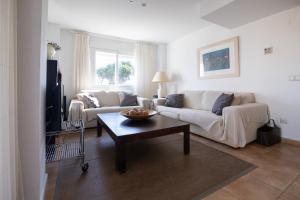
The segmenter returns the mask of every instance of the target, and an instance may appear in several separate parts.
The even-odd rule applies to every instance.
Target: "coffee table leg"
[[[187,130],[185,130],[184,133],[184,154],[189,154],[190,150],[190,133],[189,129]]]
[[[98,119],[97,121],[97,137],[103,136],[102,135],[102,127],[100,122],[99,121]]]
[[[126,146],[124,142],[120,141],[118,142],[116,142],[116,166],[117,170],[121,173],[125,173],[126,171]]]

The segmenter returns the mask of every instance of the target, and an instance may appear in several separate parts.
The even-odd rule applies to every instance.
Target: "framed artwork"
[[[239,55],[239,37],[235,37],[229,39],[212,44],[202,48],[199,48],[197,52],[198,64],[198,77],[201,79],[222,78],[231,77],[235,77],[240,76]]]

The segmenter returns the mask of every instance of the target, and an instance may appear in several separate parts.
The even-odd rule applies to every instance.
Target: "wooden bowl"
[[[146,115],[129,115],[125,114],[129,111],[127,110],[123,110],[125,111],[121,111],[120,114],[125,117],[132,120],[144,120],[149,118],[157,114],[157,111],[152,110],[148,110],[148,113],[150,114]]]

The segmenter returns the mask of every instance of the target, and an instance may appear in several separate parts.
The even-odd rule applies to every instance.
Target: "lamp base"
[[[162,89],[160,88],[158,88],[157,93],[158,98],[162,98]]]
[[[162,98],[162,91],[163,93],[162,89],[162,85],[161,81],[158,85],[158,87],[157,94],[158,98]]]

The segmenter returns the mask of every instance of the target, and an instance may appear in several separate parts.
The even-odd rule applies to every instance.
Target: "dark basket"
[[[281,142],[281,129],[276,125],[274,120],[272,118],[268,123],[261,127],[257,129],[257,141],[258,143],[266,146],[270,146],[277,143]],[[272,125],[273,122],[273,127]]]

